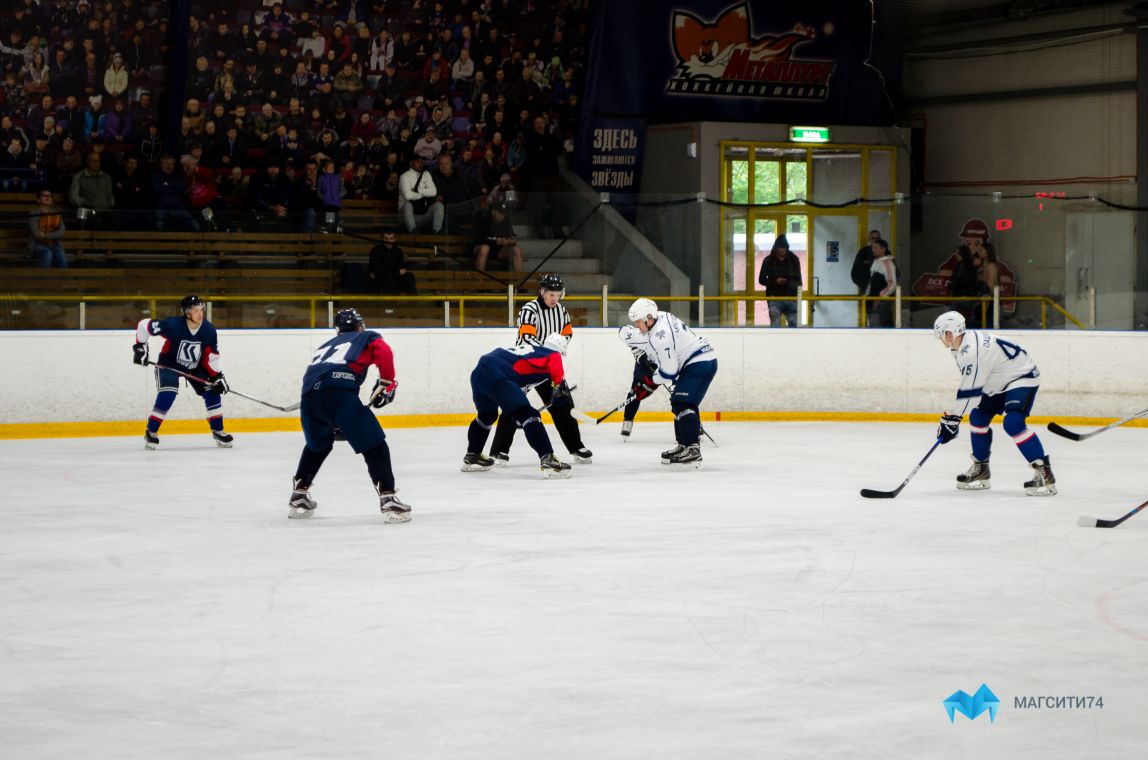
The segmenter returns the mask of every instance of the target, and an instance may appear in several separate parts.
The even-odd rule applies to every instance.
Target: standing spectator
[[[275,224],[285,224],[288,218],[292,190],[289,180],[283,175],[279,163],[273,161],[268,163],[264,170],[255,174],[251,179],[248,188],[249,201],[252,209],[263,221]]]
[[[415,232],[417,228],[429,221],[434,234],[442,233],[445,211],[443,204],[437,200],[438,193],[432,177],[425,171],[422,156],[415,155],[410,158],[410,167],[399,179],[399,210],[406,232]]]
[[[859,294],[864,294],[868,289],[872,264],[874,257],[872,244],[882,238],[879,230],[869,230],[868,244],[857,251],[851,270],[851,278],[857,287]]]
[[[975,302],[962,299],[974,298],[980,295],[979,288],[978,273],[971,250],[963,244],[956,249],[957,262],[950,276],[949,283],[949,293],[960,301],[954,307],[965,319],[967,323],[974,324],[973,315],[977,311]]]
[[[105,72],[103,79],[103,89],[113,99],[121,97],[127,90],[129,83],[129,72],[123,62],[123,55],[117,52],[112,57],[112,63]]]
[[[340,227],[339,216],[343,203],[343,181],[341,175],[337,172],[335,161],[331,158],[326,158],[323,162],[323,171],[319,178],[318,191],[322,202],[325,215],[325,224],[330,232],[338,231]]]
[[[94,224],[100,227],[106,226],[112,220],[105,218],[115,205],[112,178],[101,167],[101,158],[99,153],[92,151],[86,157],[84,170],[76,174],[72,180],[69,195],[71,203],[78,208],[86,208],[98,212]]]
[[[417,295],[415,275],[406,268],[404,255],[400,247],[396,245],[396,232],[392,229],[385,229],[382,234],[382,242],[372,248],[369,256],[368,279],[374,291],[387,294],[400,293],[408,295]]]
[[[455,168],[452,156],[445,152],[437,158],[437,170],[434,174],[434,180],[437,191],[436,200],[444,205],[446,212],[446,229],[454,230],[473,222],[473,205],[472,200],[476,193],[468,184],[464,175]]]
[[[103,98],[99,95],[94,95],[89,98],[89,105],[83,114],[83,128],[86,143],[90,144],[104,137],[106,116],[102,108]]]
[[[114,184],[114,197],[119,219],[126,229],[142,229],[147,219],[146,212],[150,207],[152,195],[151,175],[148,169],[141,166],[140,157],[134,154],[128,154]]]
[[[292,201],[290,205],[291,214],[299,230],[308,233],[314,232],[317,226],[317,216],[323,205],[323,200],[319,192],[319,174],[317,162],[313,158],[307,160],[304,166],[304,172],[297,177],[294,184]]]
[[[38,207],[29,216],[29,253],[39,267],[48,268],[54,265],[60,268],[68,268],[68,261],[61,241],[65,231],[65,227],[62,216],[55,207],[51,190],[42,189],[37,193]]]
[[[790,250],[787,237],[783,234],[777,236],[770,253],[763,261],[759,274],[759,283],[765,287],[767,298],[787,297],[796,297],[802,285],[802,276],[799,262]],[[780,327],[783,313],[789,328],[797,327],[799,322],[796,302],[769,300],[768,310],[772,327]]]
[[[124,144],[129,142],[133,131],[133,122],[130,114],[125,109],[125,102],[121,99],[116,99],[113,104],[113,109],[105,116],[104,127],[104,132],[107,139],[114,144]]]
[[[872,265],[868,295],[888,297],[894,293],[899,279],[899,271],[886,241],[879,239],[871,243],[875,258]],[[893,302],[883,302],[872,303],[870,317],[870,327],[890,327],[894,325]]]
[[[153,176],[153,206],[156,211],[156,231],[167,231],[172,230],[193,232],[197,231],[197,227],[187,210],[186,199],[188,184],[181,171],[177,170],[175,157],[167,153],[160,157],[157,168]]]

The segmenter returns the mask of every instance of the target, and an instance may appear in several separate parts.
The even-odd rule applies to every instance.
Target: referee
[[[517,345],[541,346],[547,337],[555,332],[569,339],[573,333],[570,315],[560,302],[564,294],[564,283],[560,276],[552,273],[541,276],[539,295],[537,299],[524,304],[519,313],[517,321],[518,330]],[[576,420],[572,417],[573,400],[568,396],[549,408],[552,419],[562,441],[577,463],[587,464],[592,462],[592,452],[584,447]],[[495,461],[496,466],[505,466],[509,461],[509,451],[518,425],[511,415],[500,415],[489,454]],[[544,404],[550,404],[552,400],[552,388],[544,383],[535,387]]]

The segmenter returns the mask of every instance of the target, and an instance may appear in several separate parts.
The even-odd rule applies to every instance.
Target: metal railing
[[[467,327],[467,304],[506,304],[506,325],[514,326],[519,304],[533,300],[534,296],[517,294],[513,286],[508,286],[507,294],[365,295],[303,295],[247,294],[213,295],[207,297],[208,316],[211,320],[213,304],[247,303],[262,304],[272,303],[302,304],[306,306],[308,327],[332,327],[337,304],[355,305],[374,304],[434,304],[442,306],[442,327]],[[894,327],[902,327],[902,308],[905,303],[920,303],[943,306],[936,297],[902,296],[899,287],[894,295],[883,297],[855,295],[803,295],[784,297],[768,297],[760,291],[712,296],[705,295],[704,286],[699,288],[696,296],[651,296],[658,304],[697,303],[697,325],[705,327],[705,305],[713,303],[737,305],[745,304],[749,315],[753,304],[764,301],[796,301],[799,326],[809,327],[804,304],[839,301],[857,301],[857,327],[865,327],[870,304],[886,302],[893,305]],[[158,314],[158,304],[178,302],[183,296],[179,294],[109,295],[85,295],[0,294],[0,301],[10,313],[19,316],[18,302],[37,302],[78,304],[78,329],[88,329],[88,304],[132,304],[146,302],[147,308],[139,311],[140,318]],[[1050,312],[1055,312],[1080,329],[1095,329],[1095,307],[1091,307],[1087,325],[1051,298],[1043,295],[1001,297],[998,287],[992,296],[954,298],[949,304],[977,304],[981,312],[981,324],[986,324],[991,312],[993,328],[999,330],[1002,302],[1036,302],[1040,304],[1041,329],[1048,329]],[[567,295],[563,302],[596,304],[600,326],[610,325],[609,304],[614,303],[628,304],[634,295],[612,295],[604,285],[599,295]]]

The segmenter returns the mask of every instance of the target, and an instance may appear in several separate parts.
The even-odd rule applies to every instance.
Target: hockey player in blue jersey
[[[513,418],[522,429],[529,444],[539,456],[542,473],[546,478],[566,478],[571,476],[571,466],[557,459],[539,413],[527,400],[524,390],[546,382],[553,391],[553,403],[560,402],[570,395],[570,390],[564,378],[562,355],[568,341],[559,333],[551,333],[540,346],[526,345],[496,349],[482,356],[471,375],[472,396],[476,407],[476,417],[469,426],[467,451],[461,470],[465,472],[487,471],[494,466],[494,459],[482,454],[492,427],[499,418],[499,410]]]
[[[205,317],[205,304],[198,296],[190,295],[180,300],[181,315],[162,319],[144,319],[138,322],[133,350],[135,364],[148,365],[148,338],[161,335],[165,341],[155,365],[158,393],[145,429],[145,448],[154,450],[159,444],[158,432],[178,393],[181,377],[173,369],[201,379],[187,381],[190,386],[204,401],[213,438],[218,446],[230,449],[234,438],[224,430],[221,395],[230,390],[221,370],[216,328]]]
[[[662,453],[662,463],[682,468],[700,468],[702,460],[699,440],[701,432],[700,406],[717,371],[717,357],[708,341],[696,334],[678,318],[667,312],[659,311],[655,302],[647,298],[639,298],[632,305],[628,314],[630,320],[650,342],[649,352],[658,368],[651,378],[654,384],[671,386],[671,410],[674,415],[674,428],[677,446]],[[641,388],[636,382],[634,391],[639,400],[654,392],[650,387]]]
[[[1049,459],[1037,434],[1027,427],[1027,418],[1031,413],[1040,382],[1040,373],[1034,361],[1021,346],[983,331],[966,331],[965,317],[958,312],[950,311],[938,317],[934,325],[934,334],[952,354],[961,377],[955,407],[941,417],[937,439],[946,444],[957,436],[963,415],[968,411],[973,464],[967,472],[957,476],[957,488],[963,490],[990,489],[989,459],[992,441],[991,422],[996,415],[1003,414],[1003,427],[1034,471],[1033,479],[1023,483],[1026,494],[1034,496],[1056,495],[1057,491]]]
[[[316,350],[303,378],[300,417],[306,443],[300,458],[289,503],[289,518],[310,518],[317,506],[309,490],[324,461],[333,448],[337,428],[356,453],[362,455],[379,498],[379,507],[387,522],[405,522],[411,520],[411,508],[396,497],[394,476],[385,434],[376,416],[359,399],[359,389],[370,366],[375,366],[380,373],[369,403],[379,409],[393,401],[397,388],[391,349],[377,332],[365,330],[363,319],[355,309],[343,309],[335,316],[337,335]]]

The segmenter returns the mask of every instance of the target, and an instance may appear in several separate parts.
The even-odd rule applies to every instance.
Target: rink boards
[[[959,379],[952,359],[927,330],[905,330],[701,328],[719,356],[719,371],[703,406],[704,420],[918,421],[933,419],[951,403]],[[155,395],[154,373],[131,363],[132,330],[0,332],[0,348],[7,359],[0,367],[0,438],[138,434]],[[1142,409],[1148,396],[1143,378],[1148,375],[1148,334],[1124,332],[1002,331],[998,334],[1024,347],[1040,367],[1042,383],[1034,418],[1081,422],[1120,417]],[[468,375],[483,352],[513,343],[512,329],[384,329],[379,330],[394,349],[400,389],[395,403],[379,414],[387,427],[465,425],[473,415]],[[298,400],[302,374],[315,349],[333,334],[330,330],[220,330],[222,365],[233,389],[282,406]],[[579,408],[592,416],[623,401],[631,383],[632,357],[610,328],[577,329],[565,362]],[[232,396],[224,398],[228,429],[238,432],[294,430],[298,427],[297,413],[284,413]],[[187,389],[169,414],[165,433],[203,431],[203,406]],[[662,392],[643,403],[642,414],[649,419],[668,419],[668,395]],[[154,339],[151,349],[155,359],[162,343]]]

